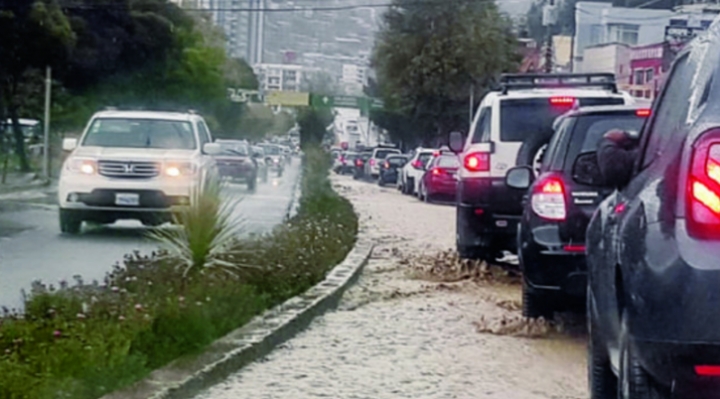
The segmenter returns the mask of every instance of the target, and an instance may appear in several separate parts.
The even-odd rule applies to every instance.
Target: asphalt
[[[0,195],[0,307],[22,309],[22,290],[29,291],[33,280],[56,285],[63,280],[73,284],[78,275],[86,282],[101,281],[108,271],[127,254],[137,250],[148,254],[159,246],[147,238],[148,229],[133,221],[121,221],[112,225],[85,226],[82,233],[77,236],[61,236],[58,225],[58,216],[56,195],[52,189],[43,189]],[[236,207],[236,212],[244,221],[243,235],[267,233],[275,226],[282,223],[291,201],[299,175],[300,161],[296,158],[291,166],[286,167],[283,176],[277,177],[272,171],[267,182],[258,182],[255,192],[249,192],[244,185],[230,185],[226,192],[233,200],[240,199]]]

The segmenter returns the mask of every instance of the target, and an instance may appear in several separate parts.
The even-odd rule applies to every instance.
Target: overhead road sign
[[[282,91],[268,91],[265,100],[268,105],[293,106],[306,106],[310,104],[310,94],[306,92]]]

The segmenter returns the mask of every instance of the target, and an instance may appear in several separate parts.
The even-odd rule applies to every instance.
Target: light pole
[[[44,126],[43,149],[43,174],[45,178],[49,180],[50,176],[50,155],[49,142],[50,130],[49,132],[50,124],[51,89],[52,80],[51,77],[51,67],[47,66],[46,68],[45,91],[44,116]]]

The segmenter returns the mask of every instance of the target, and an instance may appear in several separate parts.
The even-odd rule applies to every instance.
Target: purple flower
[[[62,336],[62,332],[60,330],[56,330],[53,332],[53,336],[56,338],[60,338]]]

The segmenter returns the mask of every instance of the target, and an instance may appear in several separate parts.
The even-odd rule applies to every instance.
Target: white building
[[[625,44],[631,46],[652,44],[664,41],[665,29],[669,24],[670,20],[676,13],[670,10],[658,10],[638,8],[612,7],[611,3],[590,2],[582,1],[577,3],[575,12],[576,28],[573,51],[573,70],[578,71],[586,71],[583,65],[585,49],[591,46],[613,43]]]
[[[302,66],[298,65],[284,64],[255,64],[254,71],[258,78],[260,89],[262,91],[301,91],[301,83],[303,80],[303,76],[308,70]]]
[[[631,72],[628,66],[631,53],[631,46],[623,43],[608,43],[589,46],[584,49],[584,58],[576,72],[589,73],[614,73],[617,81],[622,82],[629,80]]]

